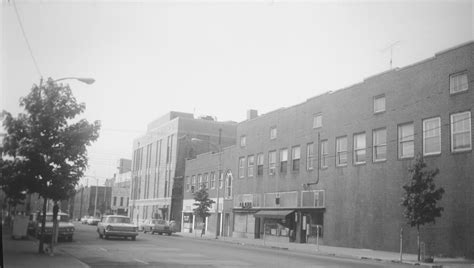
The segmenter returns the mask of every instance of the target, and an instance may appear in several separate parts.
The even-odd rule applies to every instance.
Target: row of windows
[[[113,206],[116,206],[117,204],[117,196],[114,196],[113,199]],[[120,205],[118,206],[124,206],[124,197],[120,197]],[[129,199],[127,196],[127,201],[126,205],[127,207],[129,203]]]
[[[450,75],[450,94],[453,94],[469,90],[468,89],[468,81],[467,72],[463,71],[455,74]],[[374,96],[373,101],[373,110],[374,114],[382,113],[386,111],[386,99],[385,94]],[[313,129],[322,128],[322,113],[318,113],[313,116]],[[277,136],[277,129],[275,125],[270,128],[270,140],[274,140]],[[245,148],[246,144],[246,136],[242,135],[240,138],[240,146]]]
[[[214,189],[217,187],[221,190],[224,186],[224,176],[225,178],[225,185],[224,198],[232,198],[232,182],[233,178],[231,173],[223,174],[219,176],[218,172],[211,172],[207,173],[189,176],[185,177],[185,190],[188,192],[194,192],[194,190],[198,188]],[[218,177],[218,181],[216,186],[216,177]]]
[[[471,111],[467,111],[450,115],[451,137],[451,152],[455,153],[472,150],[471,117]],[[441,117],[434,117],[422,121],[422,144],[424,156],[437,155],[441,153]],[[415,153],[414,146],[415,134],[413,122],[398,125],[398,159],[413,158]],[[256,176],[263,176],[264,154],[260,153],[255,156],[240,157],[238,161],[238,172],[239,178],[250,177],[254,176],[256,165]],[[387,139],[387,127],[372,130],[372,162],[382,162],[387,160],[387,145],[389,141]],[[365,164],[367,160],[367,134],[363,132],[353,134],[353,165]],[[334,157],[336,166],[346,166],[348,163],[348,156],[349,152],[348,145],[348,136],[338,136],[335,141],[335,153]],[[328,147],[329,141],[326,139],[320,141],[320,168],[327,168],[330,160]],[[292,171],[296,172],[300,170],[301,149],[299,145],[291,147],[291,159],[290,166]],[[288,148],[283,148],[279,150],[279,172],[283,174],[287,172],[289,162],[289,153]],[[314,170],[315,148],[314,143],[308,143],[306,146],[306,170]],[[268,151],[268,175],[275,175],[277,168],[277,150]]]

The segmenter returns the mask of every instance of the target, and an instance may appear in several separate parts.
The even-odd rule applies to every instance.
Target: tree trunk
[[[57,242],[58,234],[58,219],[57,221],[58,213],[59,209],[57,201],[54,201],[53,210],[53,225],[51,238],[50,253],[52,256],[54,253],[54,246]]]
[[[420,261],[421,248],[420,241],[420,232],[419,225],[417,225],[417,238],[418,254],[418,261]]]
[[[47,200],[48,199],[44,198],[43,207],[42,213],[41,228],[39,239],[39,247],[38,251],[40,254],[44,253],[44,249],[43,247],[44,241],[43,237],[44,237],[45,228],[46,218],[46,214]]]

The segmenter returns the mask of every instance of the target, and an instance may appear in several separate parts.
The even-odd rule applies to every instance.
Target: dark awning
[[[284,219],[286,216],[294,212],[294,210],[261,210],[254,214],[255,217],[263,217]]]

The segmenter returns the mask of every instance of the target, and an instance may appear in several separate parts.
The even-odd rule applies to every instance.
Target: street
[[[225,267],[349,267],[402,267],[402,265],[392,263],[347,259],[316,255],[285,250],[241,245],[218,241],[194,239],[175,235],[170,236],[162,235],[155,235],[140,233],[136,241],[113,238],[107,240],[99,238],[96,231],[96,226],[83,225],[75,221],[76,230],[73,242],[62,242],[60,246],[62,250],[73,256],[92,267]]]

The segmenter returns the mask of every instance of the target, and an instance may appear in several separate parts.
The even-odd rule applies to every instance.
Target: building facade
[[[416,230],[407,226],[400,203],[403,195],[402,186],[408,181],[409,169],[417,155],[422,155],[429,168],[439,168],[439,174],[435,178],[436,185],[444,188],[445,193],[439,205],[443,207],[442,217],[422,228],[422,238],[428,254],[474,257],[474,174],[474,161],[472,153],[472,115],[474,104],[474,41],[438,53],[433,57],[406,67],[394,69],[368,78],[358,84],[311,98],[295,106],[284,108],[259,116],[253,116],[237,125],[235,146],[221,155],[221,163],[227,163],[233,175],[231,201],[232,210],[231,235],[300,243],[313,243],[317,240],[326,245],[396,251],[400,248],[400,230],[403,230],[403,247],[406,252],[416,252]],[[185,184],[193,184],[193,177],[216,170],[218,165],[214,156],[201,156],[187,162],[187,166]]]
[[[111,187],[112,189],[110,204],[111,204],[111,214],[118,215],[122,215],[127,216],[128,212],[130,196],[131,174],[131,159],[119,159],[117,162],[117,167],[118,173],[114,174],[113,178],[106,180],[105,185]]]
[[[85,216],[94,216],[99,218],[104,215],[111,213],[111,205],[112,187],[108,186],[87,186],[83,187],[80,187],[76,192],[73,199],[73,209],[71,217],[75,219],[79,219]]]
[[[235,122],[219,122],[210,117],[199,118],[195,119],[192,114],[176,112],[170,112],[149,124],[145,135],[136,139],[133,146],[131,194],[129,212],[130,217],[139,224],[147,219],[157,218],[176,221],[180,225],[183,202],[183,180],[186,158],[191,158],[195,155],[213,150],[212,144],[216,143],[221,129],[221,141],[223,145],[233,144],[235,140]]]

